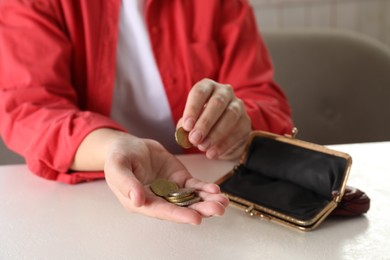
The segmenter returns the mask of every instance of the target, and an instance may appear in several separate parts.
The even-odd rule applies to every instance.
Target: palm
[[[226,198],[219,193],[219,188],[213,184],[208,184],[193,178],[176,157],[166,151],[159,143],[149,140],[123,140],[131,143],[122,143],[118,145],[119,149],[114,151],[106,164],[106,178],[110,187],[121,202],[129,211],[141,213],[145,215],[177,222],[197,224],[201,222],[202,217],[216,215],[222,215],[228,202]],[[149,185],[156,179],[162,178],[176,183],[181,187],[188,187],[195,188],[198,192],[203,201],[192,205],[186,208],[177,206],[156,195],[150,190]]]

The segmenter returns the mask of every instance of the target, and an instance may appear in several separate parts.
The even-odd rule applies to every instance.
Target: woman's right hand
[[[92,147],[97,147],[93,140],[104,140],[101,148],[107,152],[99,156],[104,159],[103,167],[105,173],[106,181],[108,185],[120,202],[128,211],[142,214],[148,216],[180,223],[200,224],[203,217],[218,216],[223,215],[228,203],[228,199],[220,193],[220,189],[216,184],[203,182],[203,181],[193,178],[186,168],[175,156],[171,154],[159,143],[155,141],[147,139],[141,139],[128,134],[109,129],[100,129],[91,133],[81,144],[76,157],[83,151],[88,154],[85,148],[90,142]],[[181,207],[171,203],[153,193],[150,188],[150,184],[157,179],[165,179],[175,183],[180,187],[191,188],[195,189],[202,200],[199,202],[187,207]],[[80,156],[79,160],[75,160],[74,166],[81,165]],[[90,167],[90,170],[98,170],[94,167]],[[88,163],[93,164],[92,160]]]

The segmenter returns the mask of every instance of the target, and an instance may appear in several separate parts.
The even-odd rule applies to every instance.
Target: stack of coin
[[[178,144],[182,147],[186,149],[191,148],[193,146],[191,142],[190,142],[188,137],[189,133],[190,132],[185,131],[183,127],[181,127],[177,129],[175,133],[175,139]]]
[[[199,196],[196,193],[194,189],[188,188],[179,188],[176,183],[171,182],[163,179],[158,179],[151,184],[151,190],[158,196],[162,197],[168,201],[175,204],[179,206],[189,206],[201,200]]]

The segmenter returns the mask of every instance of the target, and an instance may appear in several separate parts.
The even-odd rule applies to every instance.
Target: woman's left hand
[[[209,79],[203,79],[194,85],[189,94],[183,115],[178,124],[178,127],[182,126],[189,134],[189,141],[200,150],[206,153],[207,158],[212,159],[237,159],[243,152],[248,136],[252,129],[250,119],[244,107],[243,101],[235,96],[232,86],[218,83]]]

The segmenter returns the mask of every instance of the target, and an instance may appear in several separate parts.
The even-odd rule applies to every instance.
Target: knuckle
[[[193,87],[192,91],[195,95],[202,96],[206,94],[207,94],[209,89],[207,85],[198,83],[199,84],[197,84]]]
[[[213,84],[214,82],[214,81],[208,78],[204,78],[198,82],[201,82],[199,83],[208,84]]]
[[[237,102],[241,108],[244,108],[244,103],[241,99],[237,98],[236,97],[235,102]]]
[[[220,91],[226,96],[230,98],[228,99],[232,99],[234,96],[234,91],[231,85],[227,84],[220,86]]]
[[[237,119],[241,117],[242,113],[242,109],[239,103],[237,102],[232,102],[228,105],[227,110],[228,112],[232,114],[233,114],[233,116]]]
[[[225,91],[228,91],[226,92],[233,94],[231,93],[235,93],[234,92],[232,85],[228,84],[225,84],[224,87]]]
[[[204,78],[196,83],[193,88],[194,90],[198,90],[204,92],[206,92],[213,88],[213,87],[215,83],[213,80],[206,78]]]
[[[209,103],[213,106],[218,107],[222,107],[226,106],[226,102],[227,102],[225,97],[224,96],[220,94],[218,94],[214,95],[210,100]]]

